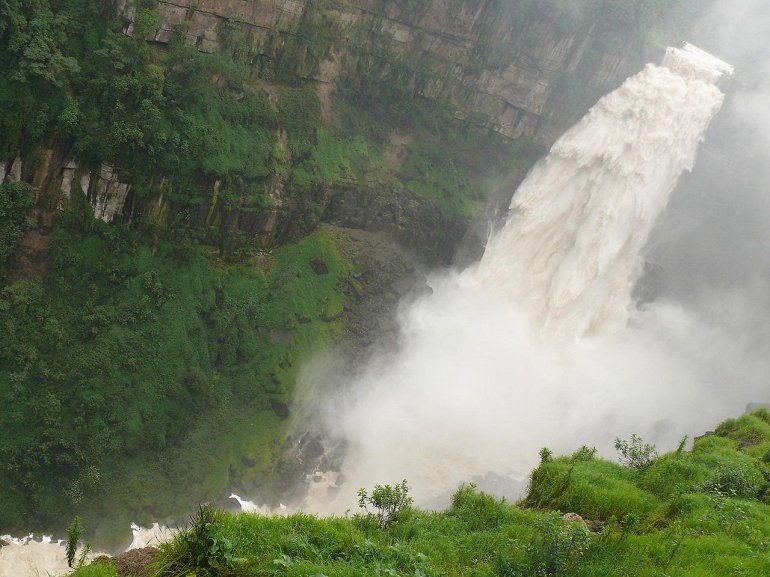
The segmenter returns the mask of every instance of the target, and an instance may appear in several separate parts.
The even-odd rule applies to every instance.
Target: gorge
[[[122,107],[94,117],[98,89],[69,72],[76,99],[52,99],[36,133],[5,131],[3,187],[21,205],[18,182],[30,184],[36,228],[20,221],[21,245],[4,268],[5,398],[12,401],[3,426],[26,420],[31,434],[2,449],[12,490],[3,494],[3,528],[61,525],[67,513],[83,510],[93,532],[103,535],[139,513],[141,522],[178,516],[189,500],[225,495],[231,486],[251,498],[269,484],[277,505],[284,478],[304,475],[291,445],[310,422],[296,396],[314,393],[310,384],[293,385],[304,366],[323,380],[324,368],[305,364],[321,344],[344,340],[359,354],[381,331],[365,328],[370,314],[381,315],[422,282],[413,261],[389,247],[393,240],[405,246],[420,267],[458,261],[467,266],[480,251],[488,229],[542,146],[548,146],[601,95],[617,85],[655,52],[649,39],[615,29],[564,2],[283,2],[121,3],[121,35],[108,34],[98,57],[121,79],[108,89]],[[430,370],[417,362],[417,385],[388,356],[360,372],[377,374],[383,387],[354,391],[349,413],[332,411],[332,438],[379,473],[347,475],[364,485],[381,481],[385,470],[416,483],[416,497],[424,502],[482,470],[525,475],[542,444],[569,451],[572,438],[602,446],[610,437],[595,434],[597,421],[614,436],[636,432],[669,445],[683,428],[692,432],[762,396],[758,365],[714,325],[703,325],[677,302],[645,297],[626,334],[611,344],[589,337],[568,354],[535,348],[518,313],[509,313],[504,296],[490,297],[472,280],[504,266],[488,256],[462,273],[428,275],[434,294],[406,310],[407,325],[381,324],[413,356],[423,352],[438,359]],[[644,15],[659,38],[672,33],[670,14],[628,13],[635,27]],[[216,458],[201,439],[217,429],[221,417],[244,426],[223,431]],[[527,384],[536,403],[525,406],[500,388],[512,380]],[[536,435],[541,414],[550,414],[571,439]],[[642,272],[638,261],[629,266],[620,309],[629,310],[633,280]],[[173,399],[178,409],[134,402],[136,391]],[[738,373],[702,358],[714,352],[746,364]],[[459,376],[467,382],[496,382],[447,395],[445,386]],[[448,349],[482,363],[457,366],[440,360]],[[190,494],[167,500],[170,486],[195,478]],[[105,520],[110,491],[122,484],[116,517]],[[201,449],[169,463],[168,454],[193,440]],[[438,464],[426,468],[425,452],[403,450],[419,437]],[[448,448],[464,447],[478,462],[465,468]],[[33,458],[36,431],[45,430],[46,458]],[[107,446],[124,464],[76,448]],[[470,425],[483,420],[520,426],[523,432]],[[702,399],[696,422],[682,424],[694,397]],[[638,290],[664,291],[653,277],[649,270]],[[721,393],[719,384],[736,373],[746,382]],[[604,13],[624,16],[622,3],[597,3]],[[456,433],[451,425],[469,412],[478,415]],[[32,382],[40,386],[40,400],[19,393]],[[515,362],[500,372],[490,360],[498,355]],[[499,438],[527,439],[512,453]],[[53,335],[51,342],[34,335],[36,322]],[[383,459],[375,445],[391,445],[397,454]],[[626,415],[614,410],[621,398],[636,410]],[[410,415],[406,426],[393,427],[392,414]],[[564,367],[569,368],[573,394],[564,394]],[[76,121],[68,134],[65,113],[74,107]],[[120,74],[138,60],[142,75]],[[82,317],[60,315],[80,302]],[[303,456],[328,458],[326,445]],[[651,404],[673,408],[648,418]],[[101,422],[98,438],[81,422]],[[165,423],[184,423],[202,415],[200,428]],[[160,471],[143,464],[162,454]],[[99,395],[98,379],[117,385]],[[56,481],[32,481],[39,470]],[[628,245],[635,251],[643,247],[644,235]],[[26,55],[3,65],[24,67]],[[435,340],[423,346],[421,330]],[[394,393],[406,387],[408,402]],[[69,400],[58,392],[71,385]]]

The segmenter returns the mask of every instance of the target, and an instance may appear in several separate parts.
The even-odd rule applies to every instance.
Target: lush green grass
[[[698,438],[692,451],[679,450],[662,456],[646,466],[634,469],[596,458],[590,449],[583,449],[571,456],[545,459],[533,473],[528,497],[517,506],[479,492],[472,485],[460,486],[447,510],[433,513],[409,508],[383,530],[374,518],[362,513],[346,517],[317,518],[303,513],[285,517],[232,514],[205,507],[191,520],[190,528],[160,548],[153,575],[160,577],[200,575],[266,576],[270,575],[347,577],[366,575],[431,576],[598,576],[681,577],[754,576],[770,573],[770,467],[766,453],[742,445],[748,437],[760,448],[770,442],[769,413],[763,411],[721,424],[716,435]],[[729,470],[737,463],[757,471],[761,478],[748,495],[736,496],[744,478],[734,475],[718,487],[708,483],[716,470]],[[591,534],[583,523],[564,519],[561,512],[576,512],[600,526]],[[80,570],[75,576],[91,575]]]

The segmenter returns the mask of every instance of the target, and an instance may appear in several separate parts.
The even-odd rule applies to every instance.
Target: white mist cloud
[[[489,472],[522,480],[536,464],[540,447],[547,446],[558,453],[570,453],[584,444],[597,447],[604,456],[613,456],[612,440],[636,433],[666,450],[672,449],[683,434],[698,435],[726,416],[739,414],[759,384],[757,376],[768,368],[745,362],[745,347],[719,328],[700,321],[678,303],[657,303],[639,314],[627,331],[604,338],[585,339],[569,347],[547,345],[531,338],[529,328],[514,307],[464,276],[451,274],[431,279],[434,293],[407,307],[401,319],[404,334],[400,351],[379,357],[341,394],[314,399],[314,407],[321,413],[331,442],[345,442],[346,450],[342,471],[348,482],[332,499],[320,493],[308,507],[323,512],[342,511],[354,506],[356,488],[408,479],[418,503],[444,505],[447,497],[461,483],[476,480]],[[738,368],[722,363],[740,360]]]
[[[460,485],[489,473],[524,479],[536,463],[541,446],[566,454],[586,444],[611,457],[613,439],[635,433],[669,451],[684,434],[699,435],[722,419],[740,414],[749,401],[770,401],[765,375],[770,373],[770,269],[767,258],[770,241],[769,169],[770,101],[766,78],[770,78],[768,15],[760,2],[718,2],[691,41],[735,65],[737,74],[725,107],[709,133],[694,173],[683,180],[649,242],[645,255],[651,264],[638,292],[646,297],[624,330],[563,346],[532,338],[530,327],[514,306],[478,283],[471,273],[440,272],[430,280],[434,293],[402,308],[400,350],[379,353],[353,380],[322,387],[315,372],[303,382],[307,401],[331,443],[346,446],[342,470],[348,484],[328,497],[319,492],[309,507],[324,512],[354,508],[356,488],[408,479],[419,504],[433,504]]]

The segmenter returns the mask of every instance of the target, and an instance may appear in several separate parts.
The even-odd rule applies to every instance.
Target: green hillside
[[[154,576],[307,576],[350,577],[366,575],[411,576],[515,576],[722,577],[726,575],[752,577],[770,574],[770,412],[762,410],[720,423],[715,432],[696,439],[691,450],[680,449],[660,456],[637,438],[621,444],[621,464],[595,457],[595,450],[584,446],[572,455],[552,458],[548,450],[541,451],[542,464],[532,473],[528,494],[518,505],[500,501],[468,485],[458,488],[448,509],[434,513],[411,508],[400,485],[376,488],[365,502],[369,510],[330,519],[301,514],[284,517],[267,517],[244,513],[233,514],[202,507],[187,529],[161,548],[151,569]],[[108,560],[75,571],[74,577],[113,577],[117,572]],[[385,523],[379,523],[376,512],[386,510]]]

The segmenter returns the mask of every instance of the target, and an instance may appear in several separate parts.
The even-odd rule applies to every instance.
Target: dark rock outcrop
[[[154,560],[158,549],[152,547],[142,547],[144,548],[132,549],[113,557],[112,561],[121,577],[150,577],[152,573],[150,566]]]

